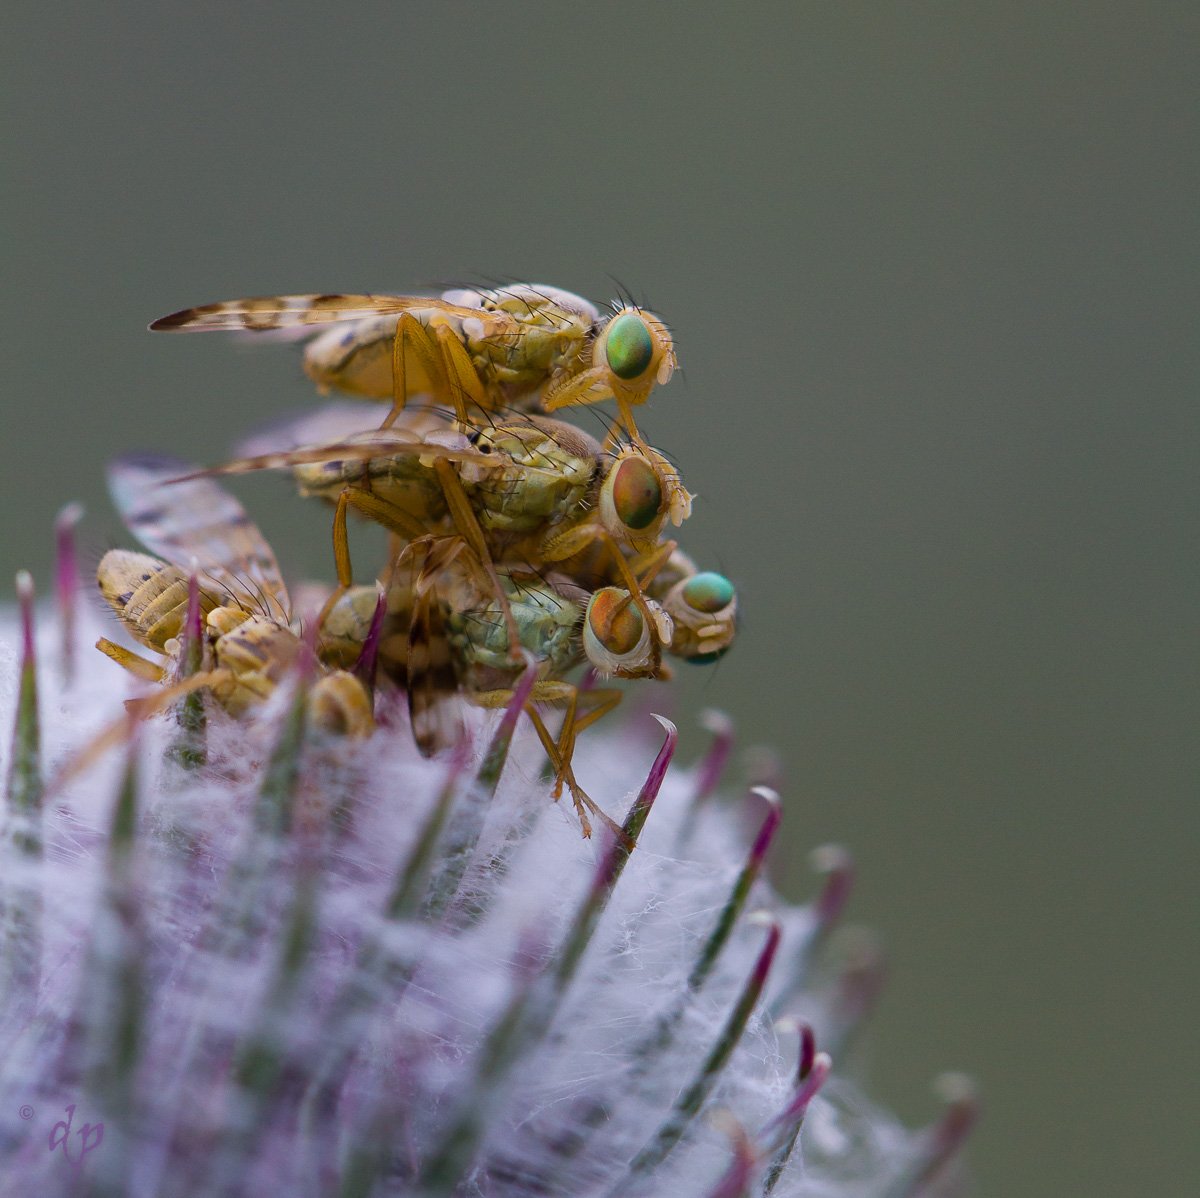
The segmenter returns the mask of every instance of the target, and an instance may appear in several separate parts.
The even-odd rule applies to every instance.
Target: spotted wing
[[[474,319],[487,318],[478,308],[461,306],[431,297],[404,297],[364,294],[326,294],[261,297],[216,303],[182,310],[154,321],[149,327],[151,331],[187,332],[192,331],[248,331],[257,332],[360,320],[426,309],[436,310],[449,317]]]
[[[459,683],[453,650],[446,633],[442,607],[436,591],[438,574],[450,565],[461,549],[461,542],[456,539],[428,539],[411,544],[405,554],[412,559],[413,576],[412,595],[412,617],[408,635],[406,684],[413,736],[422,755],[431,756],[438,751],[458,744],[465,734],[458,697]]]
[[[431,756],[440,750],[458,744],[465,735],[458,697],[458,680],[451,649],[446,636],[440,602],[430,593],[417,599],[414,606],[407,653],[407,685],[409,709],[414,738],[422,755]]]
[[[232,452],[238,458],[260,456],[273,453],[288,452],[305,446],[341,441],[350,436],[377,428],[380,423],[379,407],[373,403],[345,401],[327,404],[317,409],[293,414],[260,427],[247,434],[234,445]]]
[[[128,528],[148,550],[187,572],[195,560],[201,574],[246,610],[263,614],[286,625],[290,620],[290,601],[275,557],[264,537],[237,500],[210,478],[194,477],[177,484],[172,481],[195,468],[169,456],[139,455],[120,458],[109,464],[108,479],[113,500]]]
[[[515,283],[495,289],[459,288],[443,291],[441,298],[448,303],[476,309],[501,308],[520,314],[522,309],[531,317],[537,312],[555,309],[580,318],[591,326],[600,321],[600,313],[596,306],[583,297],[552,285]]]
[[[403,431],[378,430],[345,440],[299,447],[295,449],[236,459],[211,468],[198,469],[181,465],[181,473],[172,476],[172,484],[182,486],[194,481],[214,476],[248,473],[269,469],[289,468],[307,464],[343,461],[362,461],[403,455],[492,466],[511,464],[511,459],[498,452],[484,452],[475,448],[464,434],[451,431],[443,435],[426,438],[412,435]]]

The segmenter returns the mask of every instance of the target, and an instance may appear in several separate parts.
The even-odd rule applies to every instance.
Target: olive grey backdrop
[[[975,1074],[988,1101],[972,1154],[985,1195],[1184,1195],[1200,1191],[1197,1155],[1196,358],[1197,9],[1191,4],[1009,2],[1004,4],[572,4],[52,3],[7,6],[4,16],[4,240],[0,574],[27,564],[48,585],[52,514],[69,498],[84,500],[91,545],[125,542],[102,489],[105,457],[144,446],[213,461],[244,428],[313,402],[293,349],[144,333],[147,321],[184,305],[270,292],[404,289],[495,276],[556,284],[605,301],[620,281],[673,325],[685,376],[656,391],[642,427],[678,460],[699,501],[684,534],[687,548],[740,586],[743,636],[725,662],[685,678],[677,710],[686,727],[704,705],[728,709],[747,743],[773,744],[783,757],[788,838],[774,874],[793,897],[811,889],[804,850],[832,838],[852,846],[862,870],[852,916],[879,929],[893,967],[867,1046],[875,1092],[912,1122],[933,1114],[928,1079],[949,1066]],[[330,575],[327,525],[273,479],[238,486],[293,573]]]

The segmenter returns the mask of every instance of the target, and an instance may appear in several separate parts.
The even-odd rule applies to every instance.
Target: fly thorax
[[[506,578],[503,582],[522,648],[535,655],[541,675],[564,671],[574,661],[573,633],[580,614],[577,605],[555,594],[538,579],[529,584],[514,582]],[[494,600],[474,610],[452,611],[446,621],[451,642],[470,666],[511,671],[507,629],[499,603]]]
[[[576,452],[573,444],[564,445],[532,423],[482,433],[476,442],[477,449],[485,446],[505,458],[507,463],[493,467],[464,462],[459,474],[477,509],[481,523],[488,531],[526,533],[544,524],[572,518],[583,501],[595,469],[595,458],[581,437],[582,452]]]
[[[215,650],[218,664],[231,670],[236,675],[259,675],[275,683],[295,664],[303,647],[303,642],[291,631],[262,616],[250,616],[237,627],[217,640]]]
[[[207,626],[212,635],[218,637],[226,635],[252,618],[251,614],[238,607],[230,606],[219,606],[209,613],[207,619]]]

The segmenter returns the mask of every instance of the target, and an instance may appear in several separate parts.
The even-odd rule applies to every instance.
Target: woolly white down
[[[629,1057],[659,1016],[672,1008],[746,858],[745,806],[710,802],[694,815],[695,771],[672,767],[580,967],[541,1036],[492,1089],[479,1085],[479,1049],[515,992],[561,941],[593,877],[606,837],[584,840],[569,801],[551,802],[537,739],[522,718],[457,904],[474,915],[451,924],[411,920],[386,927],[380,917],[394,875],[447,776],[447,762],[417,755],[402,714],[364,745],[327,743],[306,749],[286,877],[299,860],[319,856],[315,940],[299,996],[288,1007],[263,1008],[279,961],[282,921],[292,891],[281,885],[266,890],[252,951],[216,953],[202,935],[246,832],[246,820],[288,700],[282,692],[255,720],[239,723],[210,711],[208,768],[188,775],[162,756],[173,726],[166,716],[139,731],[140,815],[135,876],[137,941],[146,998],[127,1138],[110,1131],[79,1166],[81,1177],[120,1177],[127,1194],[325,1194],[325,1173],[378,1105],[384,1080],[402,1075],[404,1100],[391,1134],[392,1172],[373,1194],[424,1194],[410,1175],[457,1114],[475,1104],[486,1132],[456,1195],[605,1195],[656,1132],[716,1039],[764,943],[760,909],[780,920],[784,938],[766,990],[707,1101],[663,1164],[612,1192],[698,1198],[714,1192],[730,1163],[733,1120],[752,1138],[787,1106],[793,1090],[798,1036],[775,1025],[774,1016],[797,1014],[814,1025],[818,1049],[839,1023],[828,969],[792,967],[815,931],[811,909],[786,905],[760,878],[708,982],[685,1008],[673,1045],[639,1073]],[[79,981],[89,954],[105,959],[110,930],[100,915],[110,814],[125,760],[119,746],[45,803],[45,859],[35,874],[44,902],[41,987],[31,1023],[6,1008],[0,1026],[0,1195],[71,1194],[76,1165],[48,1141],[71,1103],[78,1122],[103,1119],[105,1099],[86,1082],[67,1031],[87,1003]],[[239,1099],[229,1087],[228,1055],[265,1009],[287,1012],[270,1028],[290,1062],[312,1062],[322,1053],[329,1006],[366,936],[381,937],[405,959],[420,962],[401,1000],[372,1015],[341,1097],[338,1124],[323,1147],[306,1141],[290,1117],[267,1118],[233,1181],[204,1172]],[[836,1056],[833,1075],[810,1105],[798,1144],[773,1192],[780,1198],[890,1198],[914,1159],[918,1140],[839,1075]],[[63,689],[53,613],[40,611],[38,645],[43,769],[47,777],[112,719],[131,690],[126,674],[89,646],[112,625],[86,609],[79,614],[77,678]],[[581,737],[575,767],[582,784],[618,822],[641,786],[662,738],[657,725],[632,727],[617,716]],[[19,627],[13,611],[0,612],[0,771],[7,771],[18,679]],[[472,775],[500,716],[473,711]],[[345,802],[350,822],[336,838],[327,833],[331,810]],[[604,1119],[581,1140],[580,1119],[603,1107]],[[731,1193],[761,1194],[761,1169],[752,1187]],[[7,877],[21,868],[8,852]]]

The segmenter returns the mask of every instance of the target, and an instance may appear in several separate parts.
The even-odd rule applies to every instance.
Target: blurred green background
[[[686,726],[703,705],[728,709],[747,743],[771,743],[784,755],[788,842],[775,875],[792,897],[810,892],[804,850],[832,838],[852,846],[862,867],[853,916],[880,929],[894,968],[869,1044],[876,1093],[912,1122],[933,1114],[927,1080],[949,1066],[974,1073],[988,1098],[972,1157],[986,1196],[1197,1194],[1197,572],[1197,9],[1195,4],[1046,3],[729,5],[66,3],[6,6],[3,21],[5,279],[0,574],[28,564],[48,584],[52,514],[71,497],[85,501],[92,544],[125,543],[102,488],[105,457],[142,446],[212,461],[247,427],[312,402],[294,350],[145,334],[147,321],[184,305],[277,291],[392,290],[497,276],[551,283],[606,301],[619,280],[673,325],[685,376],[656,392],[641,427],[679,462],[698,501],[684,544],[740,585],[744,635],[720,667],[689,674],[678,707]],[[288,500],[286,483],[256,478],[238,487],[294,571],[330,575],[327,526]]]

